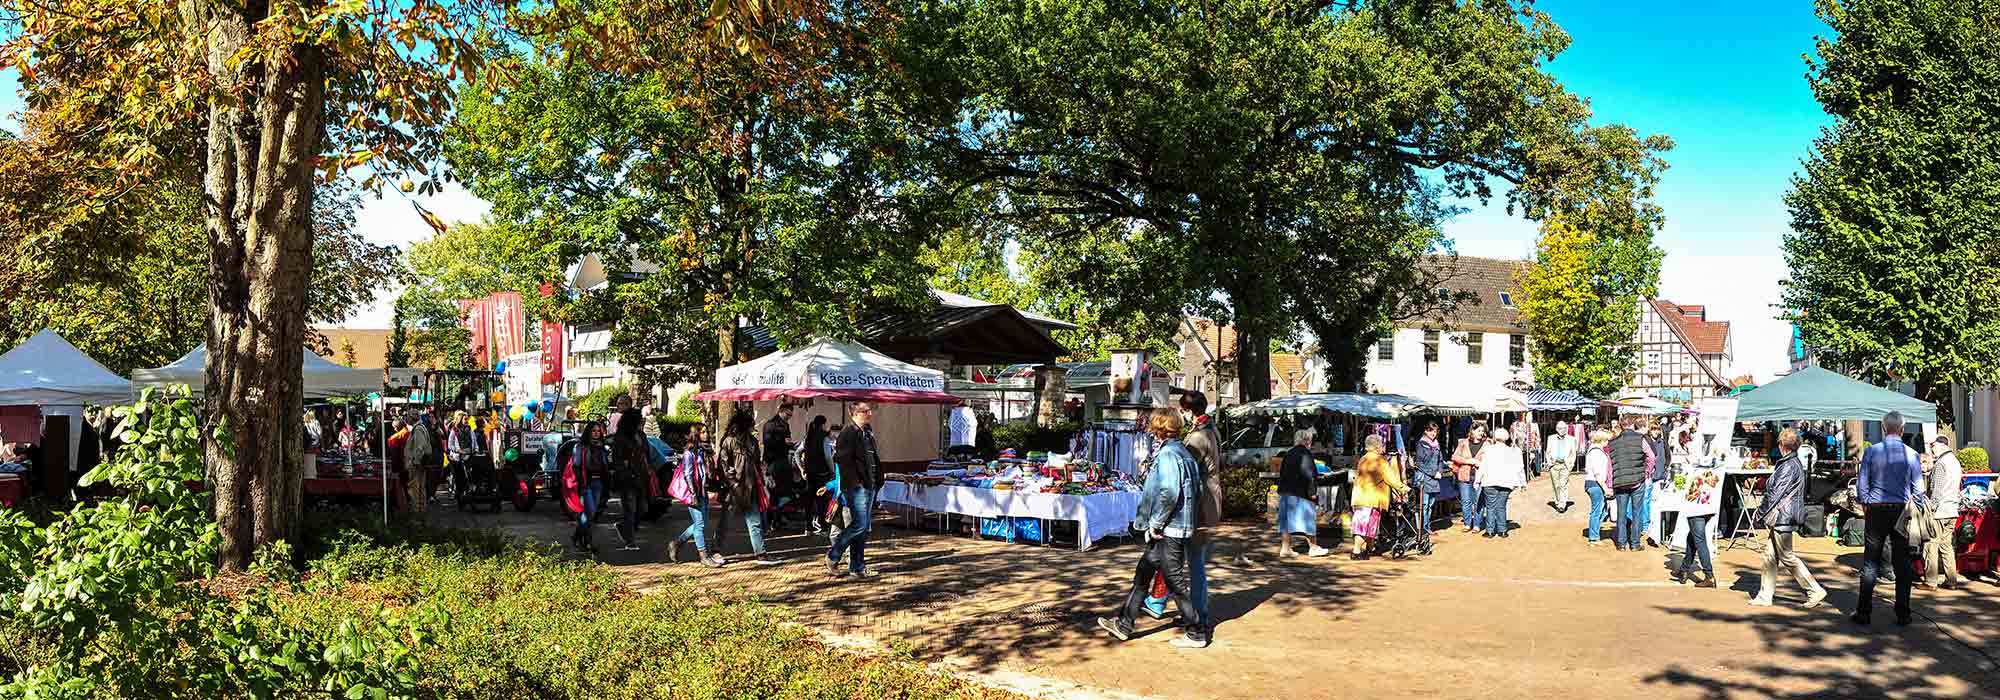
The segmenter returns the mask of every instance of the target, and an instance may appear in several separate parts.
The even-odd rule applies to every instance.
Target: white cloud
[[[357,215],[357,227],[368,240],[380,244],[392,244],[405,251],[414,243],[432,237],[435,233],[423,220],[412,201],[420,204],[448,225],[479,221],[492,206],[455,183],[446,183],[443,191],[434,196],[406,196],[399,193],[388,193],[379,198],[367,198]],[[388,328],[391,322],[394,300],[401,291],[400,285],[393,285],[380,291],[373,303],[352,315],[339,326],[351,328]]]

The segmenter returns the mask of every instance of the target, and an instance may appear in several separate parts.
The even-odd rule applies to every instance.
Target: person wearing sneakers
[[[872,428],[873,409],[869,403],[856,403],[851,410],[851,423],[836,437],[833,460],[838,474],[841,501],[852,515],[850,521],[833,540],[828,553],[827,572],[834,577],[850,574],[858,578],[875,578],[878,573],[867,567],[865,561],[865,546],[870,527],[876,495],[883,483],[878,446]],[[848,557],[849,566],[844,574],[840,566],[843,555]]]
[[[1570,506],[1569,495],[1569,483],[1576,453],[1575,439],[1571,434],[1567,421],[1558,421],[1555,427],[1555,431],[1545,442],[1545,460],[1552,489],[1552,499],[1548,504],[1558,513],[1566,513]]]
[[[1279,505],[1278,521],[1279,537],[1278,557],[1282,559],[1293,555],[1292,537],[1296,535],[1303,538],[1308,545],[1310,557],[1326,556],[1330,552],[1317,543],[1317,501],[1315,481],[1317,475],[1315,461],[1309,446],[1315,434],[1311,428],[1295,431],[1294,445],[1282,458],[1278,481]]]
[[[711,568],[722,566],[720,556],[710,555],[705,530],[707,505],[720,499],[712,493],[709,465],[712,461],[711,452],[705,438],[705,425],[697,423],[689,426],[681,462],[671,484],[685,488],[674,495],[687,509],[691,524],[673,540],[671,562],[680,563],[682,548],[691,542],[696,549],[699,562]]]
[[[1758,593],[1749,603],[1754,606],[1769,606],[1773,604],[1776,582],[1781,570],[1788,571],[1808,595],[1803,607],[1810,608],[1819,607],[1827,596],[1827,592],[1817,581],[1793,548],[1794,532],[1804,524],[1807,473],[1803,456],[1800,452],[1801,439],[1797,429],[1786,429],[1779,434],[1780,461],[1774,466],[1761,512],[1757,514],[1755,521],[1767,527],[1769,540],[1764,550],[1761,583]]]
[[[1123,642],[1130,639],[1156,572],[1162,574],[1174,598],[1184,633],[1171,642],[1177,648],[1203,648],[1209,645],[1211,634],[1202,624],[1199,607],[1195,604],[1187,566],[1188,553],[1198,525],[1202,483],[1198,465],[1180,441],[1185,423],[1176,411],[1155,411],[1147,423],[1148,432],[1163,444],[1158,448],[1134,522],[1143,533],[1148,546],[1137,566],[1130,589],[1117,617],[1099,617],[1098,626]]]

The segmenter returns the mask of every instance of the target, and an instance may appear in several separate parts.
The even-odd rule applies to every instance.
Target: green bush
[[[1269,483],[1262,478],[1257,467],[1242,465],[1226,465],[1221,468],[1220,479],[1223,491],[1223,516],[1230,519],[1260,516],[1266,511]]]
[[[1014,449],[1022,453],[1038,451],[1062,453],[1068,451],[1071,438],[1081,429],[1077,424],[1061,424],[1048,428],[1040,427],[1032,421],[1017,421],[994,426],[992,430],[994,445],[997,449]]]
[[[1969,447],[1957,451],[1963,473],[1988,473],[1991,469],[1987,451],[1978,447]]]
[[[617,396],[629,394],[629,386],[624,383],[601,386],[576,402],[578,418],[584,420],[605,420],[608,415],[611,403]]]

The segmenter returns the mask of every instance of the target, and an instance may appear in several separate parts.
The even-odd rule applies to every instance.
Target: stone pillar
[[[1036,425],[1043,427],[1052,427],[1064,421],[1063,403],[1067,394],[1066,369],[1056,365],[1043,365],[1035,368],[1035,385],[1037,389],[1037,400]]]

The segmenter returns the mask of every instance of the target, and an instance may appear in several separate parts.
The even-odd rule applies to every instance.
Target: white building
[[[1477,300],[1456,307],[1441,324],[1437,319],[1416,319],[1400,323],[1392,332],[1384,334],[1369,350],[1365,382],[1371,392],[1403,394],[1444,403],[1489,395],[1512,382],[1532,383],[1533,377],[1528,338],[1519,318],[1517,274],[1528,265],[1528,261],[1460,256],[1442,264],[1453,267],[1445,282],[1446,289],[1471,292]]]

